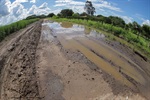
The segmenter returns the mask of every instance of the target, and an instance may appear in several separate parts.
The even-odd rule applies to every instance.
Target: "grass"
[[[0,26],[0,42],[7,36],[13,33],[14,32],[15,32],[19,30],[26,27],[28,25],[40,19],[31,19],[29,20],[21,20],[17,22],[7,25],[3,26]]]
[[[150,40],[145,38],[142,36],[135,34],[130,30],[126,30],[120,27],[112,26],[114,25],[98,22],[89,20],[75,19],[59,18],[53,18],[55,17],[49,19],[52,20],[60,22],[64,21],[80,24],[93,28],[100,32],[104,34],[110,39],[115,40],[125,45],[126,45],[131,48],[135,51],[136,51],[150,59],[150,49],[149,44],[150,46]]]

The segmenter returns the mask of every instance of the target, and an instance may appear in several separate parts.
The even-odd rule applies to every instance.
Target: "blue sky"
[[[11,23],[15,21],[17,21],[27,17],[28,16],[34,14],[38,15],[42,14],[46,14],[46,15],[52,12],[56,14],[60,12],[61,10],[62,9],[69,8],[74,10],[74,12],[78,12],[80,13],[84,12],[84,5],[86,0],[0,0],[0,25],[3,25]],[[140,25],[145,24],[150,25],[150,0],[90,0],[88,1],[92,1],[93,5],[96,9],[96,15],[100,14],[106,16],[111,16],[109,15],[118,16],[124,19],[126,23],[132,22],[135,21],[139,23]]]

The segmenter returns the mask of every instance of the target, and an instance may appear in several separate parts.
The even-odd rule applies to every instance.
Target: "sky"
[[[71,9],[75,12],[81,13],[84,12],[84,8],[86,0],[0,0],[0,26],[3,25],[9,24],[16,21],[26,18],[26,17],[34,14],[36,15],[40,15],[44,14],[46,15],[50,13],[55,13],[55,14],[59,13],[62,9],[66,9],[67,8]],[[95,15],[112,16],[116,16],[120,17],[124,19],[126,23],[129,23],[135,21],[139,23],[141,25],[145,24],[150,25],[150,0],[90,0],[88,1],[92,1],[93,5],[96,9],[96,11]]]

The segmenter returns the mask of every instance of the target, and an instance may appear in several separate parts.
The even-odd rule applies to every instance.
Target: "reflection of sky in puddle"
[[[83,25],[79,25],[66,22],[58,23],[59,22],[55,22],[51,23],[44,23],[50,27],[55,35],[63,35],[66,39],[70,39],[79,37],[83,37],[87,36],[90,37],[90,36],[100,39],[98,38],[102,38],[106,37],[104,35],[99,33],[95,31],[90,28],[84,27]]]

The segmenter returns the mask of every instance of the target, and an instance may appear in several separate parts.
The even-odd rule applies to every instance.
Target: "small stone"
[[[9,65],[12,66],[12,64]]]
[[[95,78],[92,78],[92,80],[95,80]]]
[[[68,85],[70,82],[71,81],[68,81]]]
[[[23,74],[23,72],[20,72],[18,75],[18,77],[21,77]]]
[[[8,51],[13,51],[15,47],[16,46],[10,46],[8,49]]]
[[[128,100],[128,96],[127,95],[126,100]]]
[[[21,77],[21,74],[18,74],[18,77]]]

